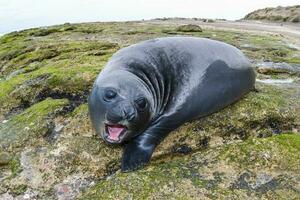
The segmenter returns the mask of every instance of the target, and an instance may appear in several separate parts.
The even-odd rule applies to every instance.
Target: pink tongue
[[[108,131],[109,135],[108,138],[112,140],[119,140],[119,136],[122,132],[124,129],[123,127],[112,126],[108,126]]]

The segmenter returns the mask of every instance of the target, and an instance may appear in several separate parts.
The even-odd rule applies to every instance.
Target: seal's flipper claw
[[[132,141],[126,145],[124,149],[122,160],[121,169],[122,172],[128,172],[136,170],[148,164],[148,162],[149,162],[155,147],[156,146],[144,148],[136,141]]]

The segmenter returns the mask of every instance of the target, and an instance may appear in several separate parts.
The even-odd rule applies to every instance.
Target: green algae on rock
[[[6,152],[4,152],[0,151],[0,166],[7,165],[9,164],[11,160],[11,156]]]
[[[182,25],[177,28],[177,31],[182,32],[202,32],[202,28],[200,26],[192,24],[187,24],[189,25]]]
[[[299,126],[299,119],[296,119],[298,111],[294,109],[300,102],[289,95],[292,94],[296,99],[300,92],[286,91],[286,89],[274,88],[274,87],[262,84],[257,84],[256,87],[259,92],[251,92],[238,102],[218,112],[204,118],[185,124],[168,136],[164,142],[160,145],[154,155],[154,159],[172,151],[172,149],[180,147],[184,145],[189,147],[193,151],[204,148],[206,148],[220,145],[237,140],[242,140],[255,137],[266,137],[286,131],[290,131]]]
[[[136,172],[128,173],[117,173],[101,181],[94,187],[82,195],[80,199],[150,199],[154,198],[167,199],[179,198],[188,199],[210,199],[241,198],[245,197],[255,199],[267,198],[270,199],[295,199],[300,197],[298,181],[299,181],[300,154],[294,152],[299,152],[300,142],[300,134],[284,134],[262,139],[252,139],[235,144],[231,144],[201,152],[197,152],[188,157],[177,158],[170,161],[161,163]]]
[[[41,102],[34,105],[26,110],[20,114],[15,116],[11,119],[4,123],[0,124],[0,138],[1,138],[0,142],[1,148],[16,152],[17,148],[23,147],[30,144],[34,144],[39,138],[43,136],[48,132],[47,121],[54,117],[58,113],[63,109],[63,107],[68,105],[68,100],[64,99],[54,100],[49,98]]]
[[[46,39],[47,38],[31,39],[33,30],[28,30],[17,33],[12,33],[0,38],[0,69],[1,77],[6,77],[0,80],[0,105],[0,119],[2,119],[4,114],[19,107],[30,106],[39,101],[42,96],[50,97],[49,90],[53,93],[64,94],[60,96],[69,96],[73,95],[82,96],[91,88],[93,81],[109,57],[119,48],[117,44],[104,41],[99,41],[95,42],[78,40],[77,41]],[[48,35],[44,37],[49,37],[52,35]]]
[[[297,75],[287,72],[272,74],[258,74],[258,78],[291,78],[295,81],[289,85],[271,85],[260,83],[255,84],[258,92],[251,92],[240,101],[213,115],[185,124],[171,134],[158,148],[149,166],[142,170],[128,174],[119,174],[121,148],[114,148],[105,144],[94,132],[90,124],[86,100],[95,78],[112,54],[119,49],[143,40],[176,35],[185,35],[215,39],[235,45],[256,63],[267,61],[299,64],[299,49],[290,47],[291,39],[284,36],[234,31],[214,30],[203,26],[203,32],[182,32],[177,30],[178,26],[188,24],[184,20],[177,23],[145,21],[138,22],[65,24],[51,27],[31,29],[5,35],[0,38],[0,134],[1,152],[9,154],[10,160],[4,159],[4,165],[0,166],[0,198],[21,198],[25,195],[33,199],[52,199],[75,198],[83,190],[87,190],[83,197],[90,198],[100,194],[105,197],[152,198],[160,199],[165,198],[202,199],[246,198],[259,199],[264,198],[297,199],[299,176],[297,165],[299,158],[293,141],[297,141],[298,133],[287,135],[277,135],[289,131],[300,132],[300,99],[299,80]],[[98,184],[94,188],[89,189],[93,184]],[[287,165],[291,165],[291,170],[287,169]],[[256,169],[262,169],[260,174]],[[118,187],[120,191],[113,191]]]

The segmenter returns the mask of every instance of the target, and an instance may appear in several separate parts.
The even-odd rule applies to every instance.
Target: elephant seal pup
[[[89,100],[89,110],[92,123],[97,133],[107,142],[113,144],[125,144],[122,160],[122,171],[130,171],[148,163],[155,148],[171,131],[188,121],[208,115],[221,109],[236,101],[255,87],[255,73],[250,63],[240,50],[230,45],[217,41],[193,37],[165,37],[141,42],[122,49],[115,53],[98,76],[94,84]]]

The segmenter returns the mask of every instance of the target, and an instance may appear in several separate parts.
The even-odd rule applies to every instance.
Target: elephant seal
[[[97,133],[107,142],[113,144],[125,144],[121,167],[122,171],[130,171],[138,168],[148,163],[155,148],[171,131],[188,121],[206,116],[219,110],[238,100],[244,95],[254,88],[255,78],[255,73],[250,63],[240,50],[228,44],[208,39],[192,37],[166,37],[141,42],[122,49],[115,53],[98,76],[95,82],[89,98],[89,110],[92,123]]]

